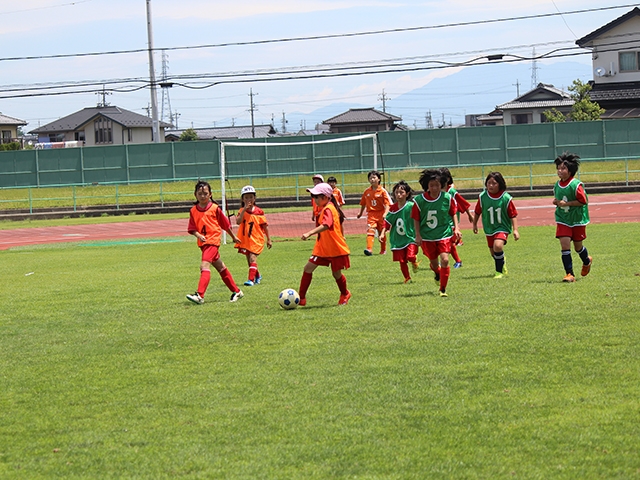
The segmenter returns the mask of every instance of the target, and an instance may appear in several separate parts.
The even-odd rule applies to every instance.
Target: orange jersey
[[[345,201],[342,194],[341,190],[336,187],[336,188],[333,189],[333,195],[337,202],[339,206],[341,206],[345,204]]]
[[[268,224],[263,210],[254,205],[251,212],[245,211],[241,222],[238,229],[237,236],[241,243],[235,245],[235,248],[248,250],[247,251],[258,255],[263,251],[265,243],[265,236],[264,229]]]
[[[229,220],[216,203],[211,202],[205,209],[201,209],[198,204],[191,207],[188,228],[189,233],[197,231],[206,237],[203,243],[198,238],[198,246],[207,245],[211,245],[220,246],[221,234],[223,230],[229,230],[231,226]]]
[[[360,205],[366,207],[368,218],[377,218],[382,219],[385,211],[391,204],[390,196],[387,191],[380,185],[375,191],[371,187],[366,189],[363,194],[360,201]]]
[[[338,212],[332,203],[328,203],[322,211],[316,222],[317,225],[324,225],[328,227],[328,230],[319,233],[312,253],[313,256],[322,257],[335,257],[349,255],[350,251],[343,234]]]

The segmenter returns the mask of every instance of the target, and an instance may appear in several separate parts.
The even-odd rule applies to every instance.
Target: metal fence
[[[640,119],[619,120],[423,130],[378,132],[378,146],[379,167],[387,169],[418,168],[441,166],[520,164],[550,161],[563,151],[574,151],[584,159],[619,159],[636,158],[640,149]],[[215,179],[220,177],[220,141],[198,141],[155,144],[105,146],[44,150],[29,150],[0,152],[0,188],[117,184],[186,180],[200,178]],[[276,146],[283,138],[260,139],[263,148],[235,147],[227,151],[226,172],[229,177],[254,177],[281,174],[307,174],[311,172],[346,172],[373,168],[374,146],[370,140],[323,144],[308,144],[309,140],[324,140],[332,136],[316,137],[287,137],[285,142],[304,142],[304,145]]]

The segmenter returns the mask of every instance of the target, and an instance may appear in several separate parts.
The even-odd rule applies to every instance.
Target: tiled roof
[[[506,109],[541,108],[548,108],[572,106],[574,102],[569,93],[556,88],[552,85],[540,83],[533,89],[511,101],[497,106],[496,108],[501,110]]]
[[[548,100],[528,102],[522,102],[514,101],[503,104],[497,107],[504,110],[509,109],[542,108],[566,107],[570,107],[574,104],[574,100],[570,99],[565,99],[561,100]]]
[[[152,128],[152,118],[142,115],[114,106],[107,106],[105,107],[92,107],[86,108],[31,131],[31,133],[49,133],[74,131],[88,122],[99,116],[103,116],[127,128],[140,127]],[[161,127],[169,127],[170,125],[164,122],[160,122]]]
[[[396,121],[401,121],[401,118],[384,112],[381,112],[373,108],[361,108],[359,109],[349,109],[348,111],[323,121],[324,124],[360,123],[365,122]]]
[[[574,42],[578,45],[582,47],[596,38],[616,27],[624,23],[628,20],[635,16],[640,15],[640,8],[636,7],[635,8],[618,18],[603,26],[583,37],[579,39]]]
[[[601,119],[613,119],[636,118],[640,118],[640,108],[621,108],[619,109],[613,109],[607,110],[601,115]]]
[[[255,125],[253,128],[255,133],[255,137],[252,136],[252,126],[246,126],[217,127],[207,128],[199,128],[193,129],[197,134],[199,140],[207,140],[218,139],[222,140],[227,139],[239,139],[262,138],[274,136],[276,133],[272,125]],[[187,129],[165,130],[165,137],[171,135],[178,137]]]
[[[626,82],[628,83],[598,84],[596,83],[592,85],[592,89],[589,93],[590,99],[596,102],[603,101],[640,100],[640,82]]]
[[[3,125],[16,125],[20,126],[23,125],[27,125],[27,122],[23,120],[0,113],[0,124]]]

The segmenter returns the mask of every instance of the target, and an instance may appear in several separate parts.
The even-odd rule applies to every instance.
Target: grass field
[[[326,267],[316,270],[305,307],[283,312],[276,303],[279,290],[297,286],[313,242],[279,241],[259,258],[264,280],[260,286],[243,287],[246,296],[234,305],[215,271],[203,307],[190,304],[184,297],[196,289],[200,254],[191,238],[160,239],[154,242],[65,244],[0,251],[0,478],[182,478],[299,479],[352,478],[375,479],[474,478],[580,479],[640,477],[640,320],[638,316],[640,229],[639,224],[589,225],[586,244],[595,258],[592,273],[574,284],[562,284],[563,269],[553,227],[522,227],[520,242],[510,241],[505,250],[510,276],[496,281],[484,238],[466,231],[460,252],[465,266],[452,272],[447,298],[439,298],[431,273],[424,268],[407,285],[389,256],[363,257],[364,236],[351,237],[352,267],[346,274],[353,297],[347,307],[337,307],[338,291]],[[246,260],[226,245],[221,254],[239,284],[246,279]]]

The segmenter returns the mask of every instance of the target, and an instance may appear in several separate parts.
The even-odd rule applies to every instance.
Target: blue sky
[[[224,47],[168,50],[169,75],[194,76],[186,83],[193,87],[204,86],[203,74],[228,73],[237,81],[241,72],[325,65],[352,65],[356,62],[380,63],[385,60],[406,61],[418,59],[450,63],[463,62],[493,53],[530,57],[534,45],[538,54],[576,45],[574,41],[632,9],[626,2],[606,2],[591,0],[511,1],[313,0],[281,0],[274,2],[247,0],[216,2],[204,0],[152,0],[153,40],[156,49],[315,36],[335,35],[541,15],[627,5],[622,8],[541,18],[413,30],[371,35]],[[110,79],[148,79],[146,0],[31,0],[26,6],[16,2],[0,11],[0,40],[5,47],[0,55],[0,90],[16,89],[15,95],[29,88],[59,84],[64,92],[70,82],[87,81],[96,84]],[[179,113],[178,125],[183,128],[250,124],[249,91],[254,90],[255,123],[279,122],[283,114],[309,115],[308,127],[319,119],[310,113],[331,104],[354,104],[379,107],[382,91],[392,99],[462,70],[463,66],[438,69],[331,78],[226,84],[199,89],[175,85],[169,92],[172,111]],[[0,99],[0,112],[29,121],[27,131],[88,106],[94,106],[101,99],[93,92],[80,94]],[[145,115],[151,98],[148,88],[130,92],[117,92],[107,97],[107,102]],[[580,76],[589,81],[591,57],[587,54],[539,61],[540,67],[561,61],[577,62],[586,66]],[[35,57],[143,49],[136,53],[77,57],[10,60],[9,57]],[[491,77],[478,80],[478,94],[492,87]],[[461,100],[453,93],[448,107],[459,109]],[[161,73],[161,55],[154,56],[158,79]],[[12,92],[0,92],[0,97],[11,97]],[[404,118],[406,124],[412,125],[412,118]],[[160,108],[163,96],[157,91]]]

